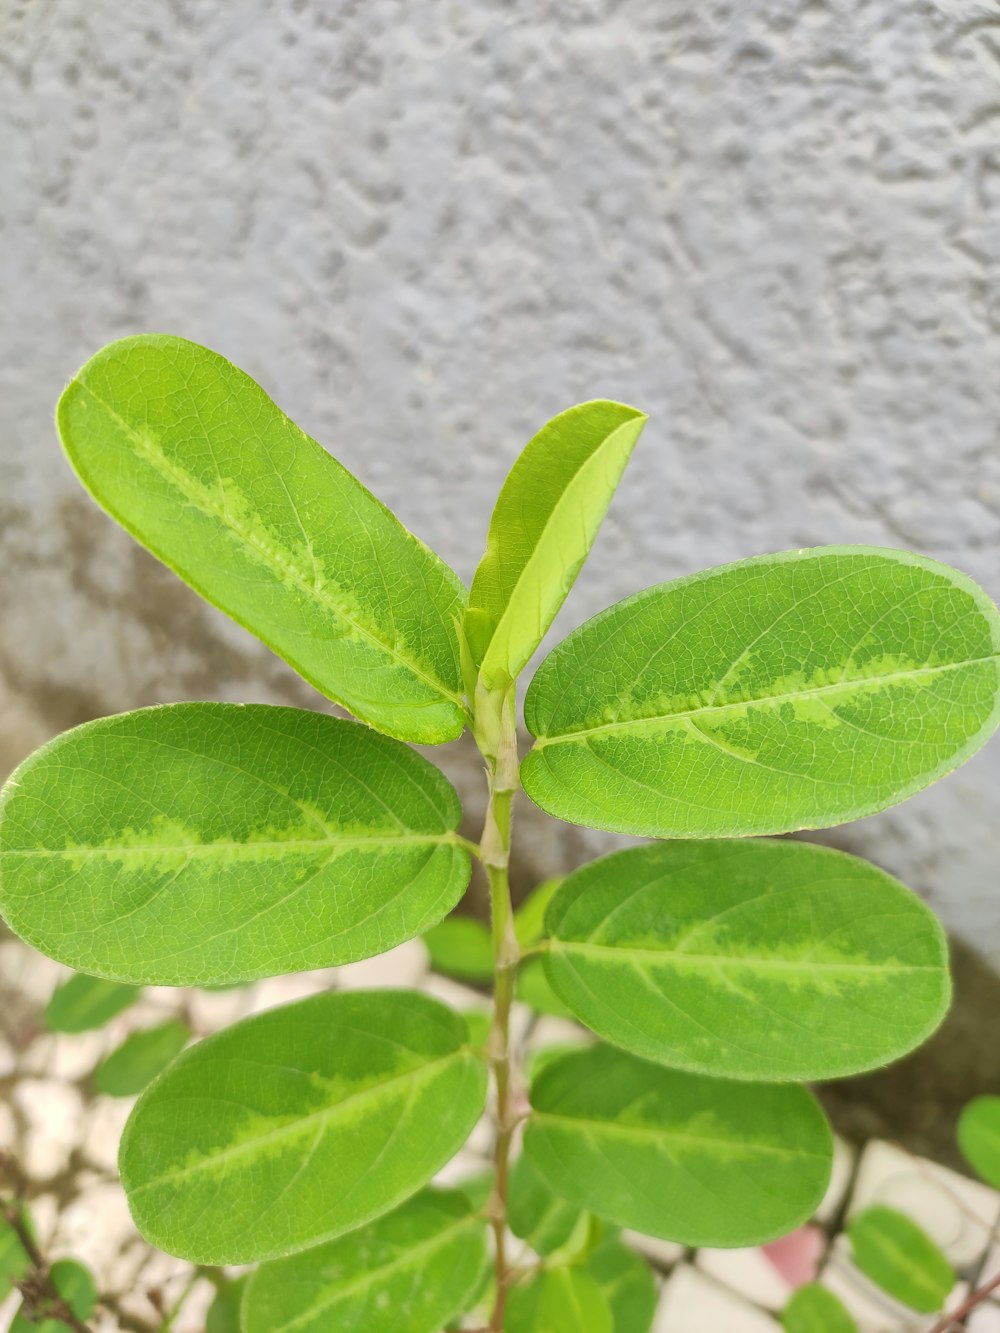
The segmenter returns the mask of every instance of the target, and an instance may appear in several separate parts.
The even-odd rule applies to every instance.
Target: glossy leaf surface
[[[572,407],[549,422],[526,446],[504,483],[490,523],[486,551],[475,575],[470,593],[466,632],[486,684],[517,676],[537,648],[563,602],[587,556],[647,417],[620,403],[599,400]]]
[[[861,547],[833,547],[756,558],[648,589],[608,609],[565,639],[543,663],[526,694],[525,719],[537,742],[521,766],[525,790],[542,809],[569,822],[659,838],[750,835],[826,826],[873,813],[897,803],[953,770],[985,742],[1000,720],[1000,618],[986,595],[966,577],[947,567],[905,552]]]
[[[558,1267],[541,1271],[534,1277],[513,1287],[508,1298],[505,1325],[507,1333],[615,1333],[610,1308],[595,1277],[580,1268]]]
[[[718,1247],[755,1245],[778,1237],[804,1221],[822,1198],[829,1179],[832,1157],[832,1135],[818,1106],[805,1090],[793,1085],[758,1085],[702,1077],[666,1069],[609,1047],[599,1046],[546,1064],[530,1089],[533,1113],[526,1126],[524,1150],[555,1191],[568,1200],[639,1232],[688,1244]]]
[[[858,1333],[857,1325],[848,1311],[832,1291],[817,1283],[809,1283],[797,1289],[781,1315],[782,1326],[787,1333]]]
[[[804,843],[762,840],[677,842],[634,848],[601,859],[570,875],[550,905],[545,919],[550,941],[543,959],[550,984],[577,1018],[613,1044],[668,1066],[714,1075],[784,1082],[833,1078],[886,1064],[916,1046],[934,1030],[946,1012],[950,991],[946,939],[936,919],[914,894],[882,871],[858,858]]]
[[[958,1144],[967,1162],[992,1188],[1000,1190],[1000,1096],[978,1096],[965,1106],[960,1117],[957,1130]]]
[[[372,991],[356,993],[325,993],[245,1020],[186,1051],[138,1100],[121,1141],[120,1172],[133,1216],[144,1237],[169,1253],[205,1264],[246,1263],[287,1255],[331,1239],[389,1211],[423,1186],[462,1144],[484,1110],[486,1064],[468,1049],[465,1021],[441,1004],[414,991]]]
[[[97,1090],[106,1095],[121,1097],[137,1095],[181,1052],[191,1038],[191,1032],[183,1022],[171,1020],[157,1026],[130,1034],[101,1064],[95,1072],[94,1079]]]
[[[478,1287],[488,1260],[486,1223],[460,1193],[424,1191],[390,1214],[349,1235],[296,1256],[262,1266],[252,1278],[243,1311],[243,1333],[367,1333],[436,1333],[462,1309]]]
[[[455,738],[462,731],[461,676],[454,622],[464,613],[465,593],[455,575],[338,462],[299,429],[247,375],[216,353],[179,338],[146,334],[110,344],[90,360],[71,381],[59,403],[57,421],[66,451],[82,483],[113,518],[203,596],[269,645],[314,686],[374,726],[402,739],[433,744]]]
[[[940,1311],[957,1280],[948,1260],[927,1234],[904,1213],[876,1204],[852,1218],[847,1228],[855,1263],[864,1274],[896,1300],[922,1314]]]
[[[301,710],[255,705],[187,703],[141,710],[93,722],[66,733],[25,761],[4,789],[0,815],[0,908],[14,930],[41,951],[86,971],[124,981],[179,985],[245,980],[368,958],[416,935],[446,914],[461,896],[469,876],[469,855],[455,840],[461,810],[454,790],[437,769],[407,747],[360,725]]]
[[[77,1033],[102,1027],[113,1018],[135,1003],[141,993],[138,987],[106,980],[99,977],[79,973],[57,987],[44,1012],[45,1026],[52,1032]],[[0,852],[0,869],[4,866]]]

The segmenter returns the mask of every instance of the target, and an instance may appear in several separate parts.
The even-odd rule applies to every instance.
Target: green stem
[[[511,1272],[506,1249],[510,1148],[517,1121],[511,1066],[510,1017],[519,957],[509,885],[509,864],[513,799],[518,786],[518,765],[513,684],[502,690],[482,694],[478,697],[476,738],[487,765],[489,797],[481,844],[481,858],[489,880],[494,971],[494,996],[492,1022],[487,1050],[494,1081],[496,1105],[495,1177],[489,1212],[494,1235],[496,1292],[488,1333],[502,1333]]]

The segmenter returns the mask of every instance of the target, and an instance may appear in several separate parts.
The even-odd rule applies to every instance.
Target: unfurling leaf
[[[460,899],[469,877],[469,856],[455,837],[461,811],[455,791],[437,769],[407,747],[358,724],[288,707],[195,703],[145,709],[83,725],[42,748],[14,773],[0,800],[0,910],[22,938],[62,962],[115,980],[177,985],[230,982],[346,963],[385,951],[439,921]]]
[[[985,594],[968,578],[938,563],[905,552],[861,547],[830,548],[760,557],[648,589],[608,609],[570,635],[543,663],[526,694],[525,719],[537,741],[521,767],[524,788],[542,810],[573,823],[655,837],[751,835],[825,826],[867,815],[899,802],[956,768],[987,740],[1000,719],[1000,616]]]
[[[373,991],[323,994],[246,1019],[183,1053],[137,1101],[120,1144],[120,1174],[137,1227],[153,1245],[193,1262],[216,1265],[278,1258],[330,1240],[391,1210],[423,1186],[463,1143],[485,1108],[486,1062],[468,1048],[465,1021],[440,1003],[413,991]]]
[[[833,1078],[883,1065],[912,1049],[934,1030],[946,1012],[950,991],[946,939],[935,917],[909,890],[873,865],[842,853],[796,841],[681,841],[635,848],[600,859],[569,876],[550,905],[545,920],[550,939],[543,961],[551,987],[577,1018],[611,1043],[665,1065],[712,1075],[783,1082]]]
[[[1000,1189],[1000,1096],[978,1096],[965,1106],[959,1120],[957,1134],[959,1146],[967,1162],[982,1178],[995,1189]]]
[[[476,572],[470,592],[466,634],[486,685],[517,677],[542,640],[581,569],[647,418],[635,409],[615,402],[598,400],[572,407],[552,420],[528,443],[506,479],[491,519],[485,553]]]
[[[956,1278],[948,1260],[927,1234],[905,1214],[881,1205],[874,1205],[855,1216],[847,1228],[855,1264],[873,1282],[901,1303],[921,1313],[933,1313],[940,1310],[955,1285]]]
[[[452,571],[414,536],[332,456],[302,432],[246,374],[214,352],[174,336],[144,335],[109,344],[78,372],[60,399],[57,416],[62,442],[83,485],[113,518],[209,601],[268,644],[314,686],[370,724],[401,739],[429,744],[455,739],[463,730],[462,684],[455,624],[464,611],[465,591]]]
[[[466,1301],[478,1290],[488,1261],[486,1224],[461,1193],[427,1190],[393,1212],[351,1234],[292,1257],[263,1265],[251,1279],[243,1310],[242,1333],[327,1333],[331,1330],[355,1330],[366,1333],[434,1333],[465,1308]]]
[[[532,1114],[525,1131],[524,1151],[560,1196],[628,1228],[694,1246],[754,1246],[786,1233],[808,1218],[824,1195],[832,1164],[832,1134],[817,1104],[805,1090],[795,1085],[762,1085],[707,1078],[663,1068],[603,1045],[547,1063],[531,1087]]]

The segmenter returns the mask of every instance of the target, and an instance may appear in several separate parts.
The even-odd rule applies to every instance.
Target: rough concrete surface
[[[634,588],[747,554],[832,541],[912,547],[959,565],[1000,595],[1000,453],[997,448],[1000,336],[1000,6],[968,0],[517,0],[513,3],[374,0],[132,0],[0,0],[0,762],[7,767],[53,732],[97,714],[185,696],[318,703],[281,663],[157,567],[83,497],[57,450],[50,413],[66,377],[107,339],[140,330],[172,331],[211,345],[241,364],[467,578],[476,564],[493,495],[520,446],[549,415],[579,399],[607,394],[641,405],[653,418],[558,634]],[[999,743],[931,792],[830,838],[872,857],[920,890],[954,930],[1000,961]],[[525,847],[538,870],[551,870],[594,843],[565,829],[557,842],[532,821]]]

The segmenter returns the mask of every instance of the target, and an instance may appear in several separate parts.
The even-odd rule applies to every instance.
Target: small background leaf
[[[207,1312],[205,1333],[243,1333],[243,1326],[241,1322],[241,1307],[249,1278],[245,1276],[232,1281],[224,1281],[218,1286],[216,1294]]]
[[[97,1288],[95,1280],[90,1270],[76,1260],[66,1259],[51,1264],[50,1275],[53,1284],[60,1296],[69,1306],[78,1319],[86,1321],[92,1314],[97,1298]],[[67,1325],[60,1319],[45,1319],[40,1322],[28,1319],[23,1310],[18,1310],[10,1324],[9,1333],[66,1333]]]
[[[141,993],[140,988],[78,973],[60,985],[53,994],[44,1013],[44,1021],[47,1028],[52,1032],[77,1033],[99,1028],[135,1003]]]
[[[121,1097],[137,1095],[177,1056],[190,1040],[191,1032],[183,1022],[172,1020],[154,1027],[133,1033],[100,1064],[94,1075],[96,1090],[106,1095]]]
[[[430,929],[422,937],[430,955],[431,967],[443,974],[480,984],[492,982],[493,968],[492,944],[489,931],[481,922],[469,917],[453,915]]]
[[[486,1092],[486,1062],[467,1048],[468,1031],[463,1018],[423,994],[403,990],[321,994],[247,1019],[185,1051],[137,1101],[123,1135],[119,1161],[122,1180],[137,1227],[148,1240],[170,1253],[204,1264],[246,1263],[288,1255],[331,1239],[391,1210],[423,1185],[459,1149],[483,1111]]]
[[[818,1283],[811,1283],[798,1288],[780,1316],[786,1333],[858,1333],[857,1326],[851,1315],[834,1293]]]
[[[13,1227],[12,1228],[1,1213],[0,1216],[0,1303],[12,1292],[14,1281],[24,1276],[30,1268],[30,1259]],[[20,1211],[21,1218],[31,1233],[30,1219],[23,1207]]]
[[[545,881],[529,894],[514,913],[514,927],[517,940],[522,949],[528,948],[542,939],[545,933],[544,923],[546,910],[553,897],[563,882],[563,877],[554,877]]]
[[[905,1214],[884,1206],[878,1205],[866,1209],[851,1220],[847,1228],[855,1264],[872,1281],[899,1302],[922,1314],[940,1311],[957,1281],[948,1260],[927,1234]]]
[[[1000,1190],[1000,1096],[981,1096],[972,1100],[963,1110],[959,1120],[957,1134],[959,1146],[969,1165],[993,1188]]]
[[[510,1175],[508,1203],[508,1223],[514,1235],[527,1242],[539,1256],[546,1257],[567,1245],[579,1227],[587,1223],[587,1214],[577,1206],[566,1201],[556,1194],[528,1157],[522,1153],[515,1162]]]

